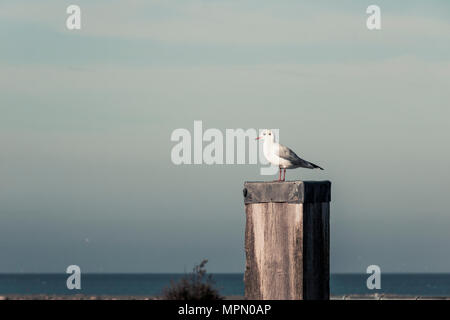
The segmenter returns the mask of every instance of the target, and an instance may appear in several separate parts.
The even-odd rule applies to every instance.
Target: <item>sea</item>
[[[15,294],[32,294],[65,295],[75,294],[96,295],[145,296],[158,296],[166,287],[182,278],[185,274],[81,274],[81,290],[68,290],[66,284],[69,274],[0,274],[0,295]],[[366,283],[369,274],[332,274],[330,278],[330,295],[367,294],[389,294],[431,296],[450,296],[450,274],[381,274],[381,289],[368,290]],[[236,273],[230,274],[212,274],[216,286],[222,295],[227,296],[235,295],[244,296],[243,274]]]

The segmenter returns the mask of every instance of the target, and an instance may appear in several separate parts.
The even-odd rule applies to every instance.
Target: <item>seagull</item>
[[[265,157],[268,161],[274,165],[279,166],[279,177],[278,182],[285,181],[286,173],[286,169],[292,169],[300,167],[304,168],[325,170],[317,165],[302,159],[298,157],[296,153],[287,147],[276,142],[273,132],[270,130],[266,129],[262,131],[262,135],[256,138],[256,140],[262,139],[264,141],[263,148],[263,152]],[[284,170],[283,179],[281,179],[281,172],[283,168]]]

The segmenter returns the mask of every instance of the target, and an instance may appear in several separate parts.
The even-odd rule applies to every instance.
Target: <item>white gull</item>
[[[279,166],[279,177],[278,181],[285,181],[286,173],[286,169],[292,169],[302,167],[302,168],[317,169],[323,170],[324,169],[317,165],[302,159],[298,157],[296,153],[287,147],[276,142],[273,132],[270,130],[266,129],[262,131],[262,135],[255,139],[261,139],[264,141],[263,148],[263,152],[265,157],[270,163],[274,165]],[[281,173],[282,169],[284,170],[283,179],[281,179]]]

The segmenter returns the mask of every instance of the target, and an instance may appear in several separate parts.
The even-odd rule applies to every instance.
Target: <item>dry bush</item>
[[[171,285],[163,290],[162,298],[168,300],[195,300],[199,301],[204,300],[222,300],[223,298],[216,287],[211,275],[207,275],[205,265],[209,261],[205,259],[198,265],[194,266],[192,273],[187,274],[177,282],[171,282]]]

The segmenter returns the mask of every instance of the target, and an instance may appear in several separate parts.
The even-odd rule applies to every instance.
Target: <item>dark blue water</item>
[[[67,274],[1,274],[0,279],[0,294],[76,294],[99,295],[159,295],[164,287],[168,286],[171,281],[175,281],[181,278],[184,274],[84,274],[81,278],[82,290],[67,290],[66,285]],[[381,293],[432,296],[450,296],[450,274],[384,274],[381,278],[381,290],[368,290],[366,286],[367,274],[332,274],[330,284],[331,295]],[[243,274],[214,274],[213,277],[222,295],[244,295]]]
[[[161,294],[162,290],[170,285],[171,281],[177,281],[185,275],[183,274],[81,274],[81,290],[69,290],[66,286],[66,281],[69,275],[65,274],[0,274],[0,294],[75,294],[98,295],[145,295],[152,296]],[[244,295],[243,274],[218,274],[213,276],[216,286],[223,295]]]

